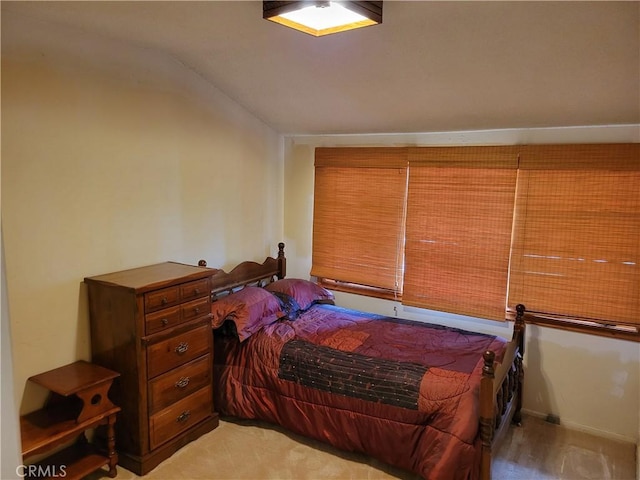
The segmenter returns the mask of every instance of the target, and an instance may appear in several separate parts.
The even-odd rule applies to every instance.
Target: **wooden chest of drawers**
[[[212,380],[213,346],[210,322],[210,278],[217,270],[170,262],[159,264],[87,278],[85,282],[88,288],[91,329],[92,361],[120,373],[112,389],[113,401],[122,408],[116,427],[116,441],[121,465],[139,475],[144,475],[187,443],[218,426],[218,417],[213,408],[213,389]]]

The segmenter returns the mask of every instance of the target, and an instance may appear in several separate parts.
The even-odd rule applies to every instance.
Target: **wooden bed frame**
[[[510,423],[521,425],[522,394],[523,390],[524,374],[522,362],[524,353],[525,337],[524,305],[517,305],[512,338],[508,343],[501,363],[495,362],[495,353],[487,350],[483,356],[484,363],[480,391],[480,421],[479,432],[482,445],[481,449],[480,480],[490,480],[492,455],[505,435]],[[284,252],[284,243],[278,243],[278,254],[276,258],[268,257],[262,264],[250,261],[242,262],[228,273],[220,269],[212,278],[212,294],[214,298],[231,292],[247,285],[256,285],[263,286],[275,280],[284,278],[286,274],[286,258]],[[207,266],[206,260],[200,260],[198,265]]]

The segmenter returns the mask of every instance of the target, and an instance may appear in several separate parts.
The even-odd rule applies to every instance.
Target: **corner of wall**
[[[19,479],[16,470],[21,461],[21,457],[18,447],[20,440],[18,416],[14,395],[12,349],[9,319],[4,257],[1,228],[0,226],[0,248],[1,270],[0,276],[1,294],[0,306],[1,328],[0,336],[1,342],[1,355],[0,364],[2,368],[1,381],[2,385],[1,389],[1,448],[2,454],[0,466],[0,478],[7,479]]]

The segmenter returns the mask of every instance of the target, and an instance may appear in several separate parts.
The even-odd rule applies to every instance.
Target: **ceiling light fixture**
[[[317,37],[363,27],[382,23],[382,1],[263,1],[263,18]]]

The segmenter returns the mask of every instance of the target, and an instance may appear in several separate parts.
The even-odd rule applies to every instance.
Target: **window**
[[[640,144],[589,144],[486,147],[316,148],[316,184],[315,189],[312,275],[331,288],[402,300],[403,304],[502,321],[518,302],[527,306],[527,320],[547,325],[640,341]]]
[[[575,328],[599,327],[614,335],[624,336],[625,332],[636,332],[640,322],[640,151],[638,144],[595,145],[547,145],[522,147],[521,152],[509,295],[509,304],[524,303],[528,312],[533,313],[541,323],[560,324]]]
[[[409,187],[407,213],[406,253],[403,304],[496,320],[505,320],[505,314],[509,259],[517,174],[517,150],[513,147],[429,147],[409,149]]]
[[[311,274],[319,278],[320,282],[332,288],[339,288],[387,298],[399,297],[402,291],[403,244],[404,240],[404,214],[407,183],[407,163],[406,150],[401,148],[317,148],[316,153],[312,267]]]

